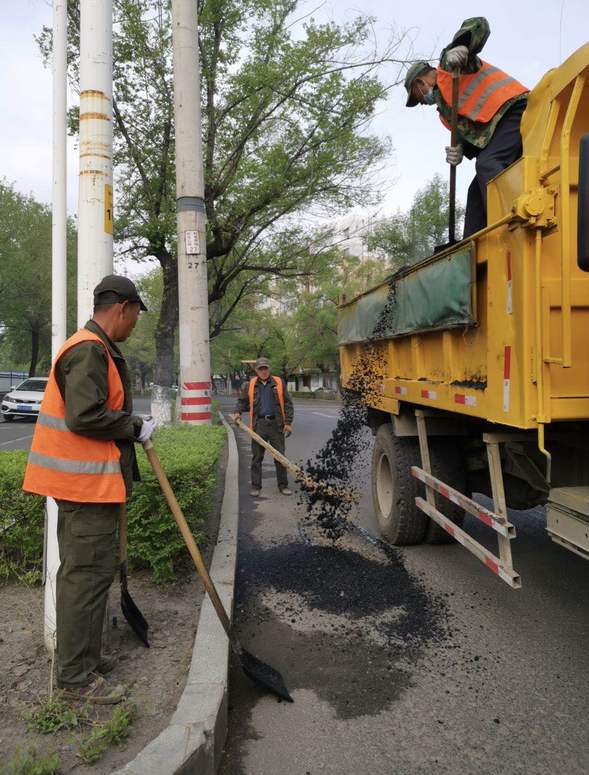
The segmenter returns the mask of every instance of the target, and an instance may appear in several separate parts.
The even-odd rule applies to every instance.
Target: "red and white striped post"
[[[198,423],[209,422],[211,418],[211,386],[209,381],[193,382],[189,381],[182,384],[181,393],[181,408],[180,417],[183,422]]]

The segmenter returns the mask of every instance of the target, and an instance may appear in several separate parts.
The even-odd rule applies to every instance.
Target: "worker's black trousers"
[[[464,227],[464,239],[483,228],[487,225],[487,183],[498,174],[522,155],[522,143],[520,131],[520,121],[527,102],[523,100],[516,103],[509,109],[498,123],[492,137],[487,146],[476,155],[476,175],[468,189]]]
[[[275,418],[270,419],[256,418],[254,425],[255,432],[272,445],[275,449],[284,454],[285,446],[285,439],[283,431]],[[265,453],[265,448],[259,444],[254,440],[252,440],[252,453],[251,476],[252,488],[257,489],[261,489],[262,485],[262,463]],[[288,486],[287,472],[284,466],[275,460],[275,465],[278,488],[281,489]]]

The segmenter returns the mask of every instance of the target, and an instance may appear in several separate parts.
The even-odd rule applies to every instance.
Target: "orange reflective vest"
[[[65,422],[65,405],[55,377],[55,366],[62,355],[73,346],[85,341],[96,341],[105,347],[108,361],[108,394],[106,405],[110,410],[120,411],[124,404],[124,388],[117,368],[104,342],[94,333],[86,329],[81,329],[64,343],[57,355],[48,381],[32,441],[23,486],[25,491],[64,500],[88,503],[123,503],[126,499],[126,491],[120,465],[120,451],[114,441],[93,439],[70,431]]]
[[[284,404],[283,382],[281,378],[273,375],[271,378],[275,383],[277,391],[278,399],[284,423],[286,423],[286,418]],[[250,380],[248,393],[249,397],[250,427],[253,428],[254,402],[254,395],[255,385],[259,377],[256,376]]]
[[[529,91],[525,86],[498,68],[483,61],[480,69],[474,73],[461,73],[459,80],[458,114],[470,120],[482,123],[488,123],[505,102]],[[437,66],[437,85],[445,102],[448,106],[452,106],[452,73]],[[440,114],[441,122],[449,128],[449,122]]]

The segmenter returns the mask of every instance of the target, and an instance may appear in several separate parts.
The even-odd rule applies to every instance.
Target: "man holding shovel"
[[[476,158],[476,175],[468,190],[464,229],[464,239],[486,226],[486,188],[489,181],[522,155],[520,122],[527,103],[528,89],[511,76],[477,57],[490,35],[489,22],[482,16],[465,20],[449,45],[442,51],[439,66],[435,68],[425,61],[416,62],[409,68],[404,83],[408,94],[406,107],[418,105],[436,105],[441,121],[447,128],[451,129],[453,95],[452,72],[458,73],[456,141],[446,148],[446,161],[453,166],[460,164],[464,155],[469,159]]]
[[[155,421],[133,415],[131,385],[126,363],[116,343],[125,341],[132,332],[141,310],[146,309],[133,282],[126,277],[111,275],[104,278],[94,290],[94,308],[92,320],[65,342],[57,355],[51,371],[34,434],[23,485],[23,490],[55,498],[58,505],[58,538],[60,558],[56,595],[57,683],[65,698],[107,704],[119,702],[124,694],[123,687],[110,687],[101,675],[115,668],[115,658],[106,659],[101,653],[102,633],[108,593],[115,574],[117,552],[116,537],[121,508],[131,492],[133,480],[139,477],[133,442],[146,442],[153,433]]]
[[[291,434],[294,411],[293,405],[282,378],[270,375],[270,361],[264,357],[259,357],[255,364],[255,376],[242,389],[233,416],[236,421],[241,419],[241,412],[250,412],[250,427],[260,436],[282,454],[285,450],[285,438]],[[262,486],[262,464],[265,448],[252,439],[251,488],[250,494],[254,497],[259,497]],[[289,488],[286,469],[282,464],[275,460],[276,473],[279,492],[287,497],[293,494]]]

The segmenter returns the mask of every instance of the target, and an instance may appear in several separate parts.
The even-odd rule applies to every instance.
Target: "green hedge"
[[[186,517],[198,541],[202,543],[206,538],[204,532],[206,520],[217,488],[219,459],[225,440],[224,426],[203,427],[175,426],[157,431],[154,438],[155,448]],[[27,457],[27,452],[0,452],[0,582],[12,578],[29,583],[40,581],[42,568],[44,512],[44,498],[25,494],[20,490]],[[137,448],[142,481],[135,484],[128,506],[128,530],[129,560],[133,567],[145,567],[151,569],[156,583],[172,582],[179,562],[187,556],[185,546],[143,450]]]
[[[29,584],[41,581],[42,565],[45,500],[41,497],[28,495],[22,492],[21,487],[28,453],[24,451],[0,451],[0,583],[14,577]]]

